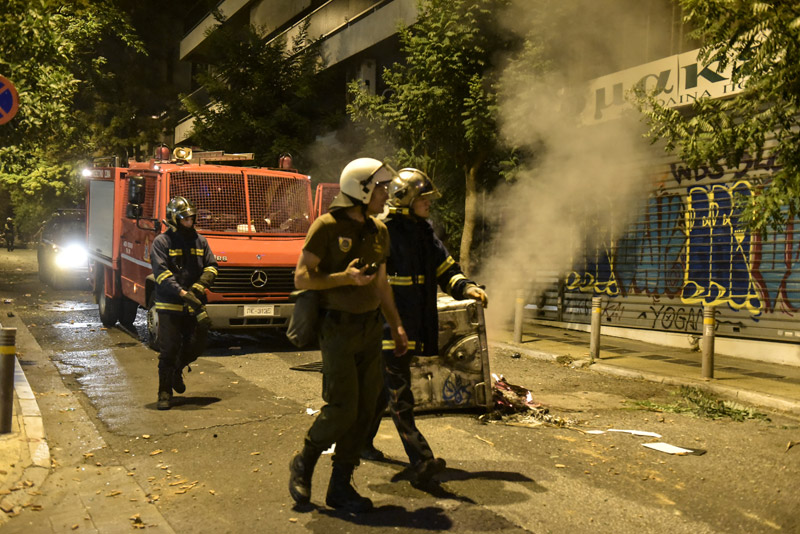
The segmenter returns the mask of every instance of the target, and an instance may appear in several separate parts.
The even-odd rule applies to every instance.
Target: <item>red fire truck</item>
[[[196,163],[190,163],[191,152],[179,147],[171,160],[167,149],[157,152],[165,159],[155,159],[145,163],[131,163],[126,167],[93,167],[83,172],[87,182],[87,243],[90,259],[90,275],[102,322],[105,326],[133,324],[139,307],[146,308],[150,347],[157,349],[157,314],[154,307],[154,279],[149,260],[152,240],[165,229],[165,210],[169,199],[179,195],[189,199],[197,206],[196,229],[207,239],[219,265],[217,279],[207,291],[208,302],[207,311],[215,330],[279,327],[286,326],[293,308],[288,296],[294,289],[294,270],[313,216],[310,178],[295,171],[282,158],[281,169],[241,167],[209,163],[247,158],[243,155],[215,153],[194,154]]]

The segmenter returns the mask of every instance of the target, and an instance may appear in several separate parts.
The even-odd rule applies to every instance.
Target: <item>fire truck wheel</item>
[[[106,296],[104,289],[103,269],[98,269],[97,274],[96,291],[96,295],[101,323],[108,328],[115,325],[119,318],[120,299]]]
[[[147,316],[148,345],[152,350],[159,351],[158,328],[158,314],[155,307],[155,291],[152,291],[148,299]]]
[[[139,305],[136,301],[123,297],[120,304],[120,312],[119,323],[128,327],[132,326],[136,318]]]

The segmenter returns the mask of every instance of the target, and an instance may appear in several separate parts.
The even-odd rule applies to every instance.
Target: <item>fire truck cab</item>
[[[215,330],[285,327],[293,309],[288,296],[294,289],[294,270],[313,216],[310,178],[291,169],[252,168],[207,163],[201,156],[198,163],[189,163],[186,151],[174,153],[187,159],[153,160],[146,163],[131,163],[126,167],[94,167],[83,172],[87,182],[87,241],[90,259],[90,278],[98,305],[101,322],[106,326],[133,324],[139,307],[146,308],[150,347],[157,349],[157,315],[154,305],[155,282],[150,263],[150,252],[153,239],[166,228],[165,220],[167,203],[175,196],[184,196],[197,206],[195,229],[206,237],[218,263],[218,276],[207,292],[207,311]],[[215,153],[214,161],[245,158]]]

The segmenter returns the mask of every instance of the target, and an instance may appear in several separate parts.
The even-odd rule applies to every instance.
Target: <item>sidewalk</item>
[[[693,386],[716,394],[721,397],[785,412],[800,416],[800,367],[759,362],[746,359],[714,355],[714,379],[704,380],[701,373],[702,352],[661,346],[617,337],[602,337],[600,341],[600,357],[588,368],[597,372],[673,385]],[[522,343],[513,343],[513,333],[505,332],[495,340],[490,340],[490,344],[517,351],[527,356],[544,360],[579,361],[584,364],[589,364],[590,333],[570,330],[526,322],[523,328]]]

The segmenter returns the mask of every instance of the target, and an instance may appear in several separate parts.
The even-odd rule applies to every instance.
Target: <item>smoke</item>
[[[508,28],[520,35],[533,36],[522,56],[509,64],[500,77],[500,122],[503,139],[525,156],[515,182],[498,188],[486,204],[486,211],[497,236],[477,278],[484,283],[495,306],[488,315],[491,328],[505,327],[513,314],[513,304],[517,291],[524,291],[526,304],[535,302],[545,289],[576,267],[579,274],[587,248],[600,247],[601,253],[609,242],[622,234],[638,213],[648,192],[646,164],[654,158],[653,150],[642,136],[645,128],[633,114],[595,125],[587,125],[581,116],[588,94],[586,77],[612,72],[621,61],[602,40],[612,27],[597,19],[600,11],[590,9],[596,2],[573,2],[544,10],[541,3],[518,0],[507,20]],[[604,17],[623,16],[618,13],[602,12]]]

